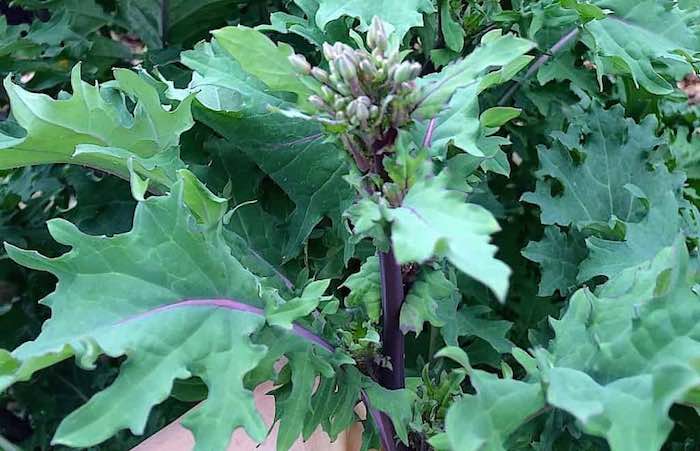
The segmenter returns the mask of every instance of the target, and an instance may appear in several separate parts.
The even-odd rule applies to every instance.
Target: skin
[[[327,434],[321,430],[317,430],[307,442],[302,442],[301,438],[293,445],[290,451],[356,451],[360,449],[362,441],[362,427],[360,423],[356,423],[348,430],[342,433],[335,442],[331,442]],[[130,451],[189,451],[193,449],[194,440],[190,432],[179,424],[179,419],[172,423],[140,444]],[[241,428],[237,429],[232,436],[228,451],[276,451],[275,442],[278,425],[273,428],[271,435],[259,446],[249,438]],[[274,418],[274,397],[265,394],[273,388],[272,383],[266,383],[257,387],[254,392],[255,402],[266,424],[270,425]]]

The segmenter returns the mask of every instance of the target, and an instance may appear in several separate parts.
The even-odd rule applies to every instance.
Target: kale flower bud
[[[356,109],[355,116],[360,122],[364,122],[368,120],[370,116],[370,114],[369,110],[367,106],[360,102],[358,102],[357,105]]]
[[[326,86],[321,86],[320,91],[322,95],[322,98],[327,102],[332,102],[334,98],[334,94],[333,90]]]
[[[313,67],[310,72],[310,73],[315,79],[321,83],[328,83],[329,79],[329,74],[324,70],[318,67]]]
[[[372,20],[372,22],[367,33],[367,43],[370,48],[378,50],[379,52],[383,52],[387,49],[388,45],[387,40],[387,36],[384,28],[383,23],[376,15]]]
[[[320,96],[316,95],[311,95],[308,97],[308,101],[315,107],[320,110],[326,109],[328,106],[326,103]]]
[[[334,46],[332,46],[329,44],[324,42],[322,46],[322,49],[325,59],[329,61],[334,60],[337,56]]]
[[[311,71],[311,66],[304,56],[299,54],[293,54],[288,57],[289,62],[292,66],[298,73],[308,75]]]
[[[335,61],[337,70],[344,80],[349,83],[357,79],[357,73],[356,68],[351,59],[345,54],[343,54]]]
[[[369,79],[374,79],[378,72],[375,66],[367,59],[360,60],[359,68],[363,75],[364,75]]]

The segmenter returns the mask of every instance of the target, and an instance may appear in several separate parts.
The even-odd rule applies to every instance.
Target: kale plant
[[[700,153],[699,124],[700,3],[696,0],[619,0],[455,1],[449,0],[129,1],[20,0],[31,24],[0,23],[0,64],[10,113],[0,129],[0,228],[7,252],[0,257],[0,325],[8,332],[0,344],[0,405],[14,427],[0,425],[0,446],[124,449],[187,410],[182,424],[194,434],[197,451],[224,450],[238,427],[261,443],[271,430],[254,406],[252,389],[267,381],[274,382],[276,449],[285,450],[321,429],[333,439],[356,422],[363,422],[363,449],[405,450],[688,450],[700,447],[700,312],[698,258]],[[46,417],[41,398],[65,391],[66,400]],[[50,36],[65,36],[57,47]]]

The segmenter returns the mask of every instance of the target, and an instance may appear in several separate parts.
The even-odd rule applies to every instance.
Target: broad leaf
[[[406,195],[400,207],[388,210],[387,215],[392,224],[392,241],[397,260],[401,263],[415,262],[422,263],[434,256],[445,257],[461,271],[488,286],[500,301],[504,299],[507,289],[510,270],[504,263],[494,257],[497,248],[490,243],[490,235],[500,230],[497,222],[489,212],[478,205],[465,203],[459,194],[449,191],[442,187],[439,182],[415,184]]]
[[[579,271],[579,266],[586,257],[587,253],[585,243],[579,233],[574,230],[567,232],[562,232],[557,226],[547,226],[544,231],[544,237],[538,242],[531,241],[522,251],[522,255],[528,259],[540,264],[542,274],[538,292],[538,296],[549,296],[558,290],[561,295],[567,295],[571,289],[577,285],[577,278]]]
[[[423,25],[423,13],[430,13],[434,11],[432,3],[427,0],[391,0],[380,2],[369,0],[321,0],[315,19],[320,28],[324,29],[328,23],[343,16],[348,16],[359,19],[361,30],[366,30],[371,22],[373,17],[377,16],[387,23],[393,26],[396,37],[401,40],[411,27]]]
[[[198,118],[225,137],[233,149],[243,153],[282,188],[297,207],[288,219],[288,240],[281,253],[284,260],[294,257],[311,231],[324,215],[338,216],[352,197],[352,188],[342,179],[347,170],[346,158],[339,147],[325,141],[319,127],[301,119],[294,119],[268,110],[269,105],[283,107],[288,104],[266,92],[263,84],[242,70],[236,61],[222,51],[217,44],[202,44],[194,50],[183,55],[183,63],[190,65],[196,71],[191,90],[198,90],[199,86],[210,85],[217,87],[200,94],[205,107],[198,110]]]
[[[217,43],[231,55],[240,65],[243,70],[252,75],[267,85],[272,91],[287,91],[297,94],[297,101],[301,104],[307,104],[307,98],[311,92],[300,79],[298,74],[287,58],[295,52],[289,45],[282,43],[277,45],[262,33],[253,29],[239,25],[235,27],[228,27],[217,30],[211,33],[216,37]]]
[[[522,56],[533,47],[533,43],[516,37],[510,34],[502,35],[500,30],[494,30],[487,33],[482,37],[481,44],[465,58],[445,67],[439,72],[426,77],[422,79],[424,93],[416,112],[419,117],[430,118],[438,114],[458,89],[469,88],[476,95],[488,87],[507,81],[530,60]],[[501,70],[485,75],[486,70],[494,66],[499,67],[504,66]]]
[[[521,199],[540,206],[542,212],[541,219],[543,224],[573,225],[580,229],[588,227],[606,227],[616,219],[627,222],[638,222],[644,214],[643,197],[652,203],[662,202],[667,192],[676,188],[678,181],[663,165],[650,166],[646,160],[647,153],[653,150],[661,142],[654,132],[658,122],[650,115],[639,124],[624,118],[622,108],[617,106],[605,111],[594,103],[587,115],[574,118],[566,133],[555,133],[553,146],[549,149],[538,148],[540,167],[537,173],[539,179],[534,193],[526,193]],[[561,188],[561,193],[553,195],[559,188],[553,184],[554,179]]]
[[[674,2],[667,0],[603,0],[595,2],[599,7],[612,10],[613,14],[599,20],[593,20],[585,24],[586,34],[583,39],[594,52],[599,80],[604,73],[617,72],[630,73],[635,82],[653,94],[661,95],[671,93],[673,87],[659,72],[670,72],[673,78],[679,78],[692,70],[686,56],[700,52],[700,34],[697,29],[697,18],[691,13],[682,11]],[[666,65],[665,70],[658,69],[658,65]]]
[[[252,396],[242,385],[242,378],[264,356],[264,347],[252,345],[248,337],[263,324],[263,318],[217,306],[215,301],[177,302],[189,298],[237,298],[258,305],[262,304],[260,282],[233,258],[222,237],[220,227],[198,230],[195,219],[184,205],[184,184],[180,182],[173,187],[173,194],[165,197],[153,197],[137,206],[132,231],[111,238],[85,235],[65,221],[55,220],[49,223],[51,234],[58,242],[73,247],[70,252],[53,259],[7,245],[9,256],[30,268],[52,272],[60,281],[57,290],[43,301],[52,308],[52,318],[46,322],[39,337],[2,356],[0,386],[4,387],[18,380],[27,380],[33,372],[73,355],[84,366],[91,366],[100,353],[129,356],[116,382],[65,420],[55,438],[55,442],[81,447],[99,443],[125,427],[139,434],[143,429],[150,409],[167,397],[175,378],[201,377],[209,387],[210,400],[186,419],[185,424],[194,431],[200,449],[223,449],[236,426],[243,426],[256,441],[265,438],[265,426],[255,412]],[[229,418],[213,427],[208,419],[212,416]],[[132,390],[135,385],[144,387],[144,391]],[[238,414],[231,416],[233,404]]]
[[[493,451],[505,451],[506,438],[518,428],[521,422],[544,406],[544,398],[539,385],[514,380],[498,379],[495,375],[474,369],[470,374],[470,379],[476,390],[476,395],[467,395],[462,399],[455,402],[448,412],[445,425],[450,444],[453,450],[468,451],[488,450]]]
[[[43,94],[26,92],[6,78],[5,87],[9,96],[13,117],[24,130],[22,136],[1,135],[0,168],[4,169],[26,165],[54,163],[74,163],[96,168],[128,178],[127,161],[133,159],[136,171],[152,179],[158,184],[167,186],[174,182],[176,170],[184,167],[184,163],[180,161],[178,148],[179,136],[193,125],[190,109],[191,98],[185,98],[179,107],[171,112],[162,107],[156,90],[134,72],[122,69],[114,70],[117,91],[90,85],[80,80],[80,65],[73,69],[71,81],[74,93],[70,98],[54,100]],[[123,95],[133,97],[138,103],[132,115],[127,111]]]

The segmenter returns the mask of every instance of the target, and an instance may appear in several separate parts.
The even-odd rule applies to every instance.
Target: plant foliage
[[[253,389],[272,380],[279,451],[324,431],[333,440],[355,423],[363,422],[362,449],[676,451],[700,448],[699,174],[700,4],[697,0],[376,1],[298,0],[134,1],[20,0],[0,4],[0,72],[5,76],[0,133],[0,329],[0,448],[124,450],[181,416],[201,451],[224,450],[238,427],[258,443],[272,430],[255,407]]]

